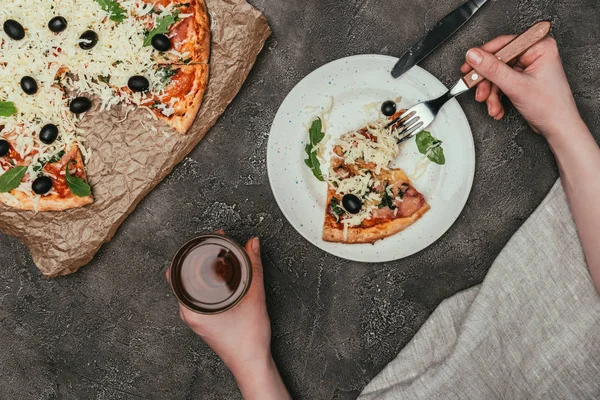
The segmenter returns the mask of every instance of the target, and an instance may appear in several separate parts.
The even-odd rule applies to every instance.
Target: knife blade
[[[488,0],[470,0],[449,14],[440,21],[414,44],[399,60],[392,71],[392,76],[397,79],[414,66],[419,63],[463,26]]]

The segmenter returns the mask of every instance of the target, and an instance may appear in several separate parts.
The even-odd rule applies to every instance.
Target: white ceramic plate
[[[269,179],[275,197],[284,215],[299,233],[316,246],[338,257],[361,262],[384,262],[401,259],[420,251],[435,242],[452,226],[465,206],[473,183],[475,164],[474,144],[469,124],[458,102],[453,100],[445,106],[429,129],[434,136],[442,140],[447,162],[443,167],[431,163],[424,174],[412,183],[426,198],[432,208],[417,223],[400,233],[371,245],[367,244],[353,245],[328,243],[321,239],[324,218],[327,186],[315,178],[304,162],[305,156],[304,148],[308,140],[308,128],[312,120],[327,108],[333,98],[333,106],[327,120],[327,134],[335,138],[347,132],[357,129],[378,118],[381,103],[402,97],[398,108],[408,108],[421,101],[437,97],[447,90],[443,84],[423,69],[416,67],[396,81],[389,74],[398,59],[380,55],[360,55],[337,60],[317,69],[298,84],[282,103],[271,128],[267,157]],[[415,140],[410,140],[402,149],[394,165],[403,168],[409,177],[414,176],[416,163],[423,158],[416,148]]]

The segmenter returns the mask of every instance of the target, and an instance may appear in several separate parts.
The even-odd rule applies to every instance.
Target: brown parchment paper
[[[244,0],[206,0],[212,23],[212,45],[210,65],[210,79],[202,108],[190,132],[185,136],[177,134],[161,122],[157,121],[145,110],[130,112],[126,120],[126,108],[115,108],[108,112],[93,111],[87,114],[80,126],[86,131],[83,135],[86,147],[93,151],[87,165],[88,176],[95,199],[95,204],[81,209],[64,212],[40,213],[16,211],[0,204],[0,231],[20,238],[29,248],[36,264],[45,276],[52,277],[73,273],[90,261],[103,244],[111,239],[120,225],[146,195],[198,144],[239,91],[270,33],[266,18]]]

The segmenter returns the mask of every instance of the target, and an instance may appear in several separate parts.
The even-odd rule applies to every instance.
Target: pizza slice
[[[358,243],[372,243],[400,232],[416,222],[430,209],[423,195],[416,190],[404,172],[400,169],[382,169],[377,172],[360,166],[345,164],[340,158],[333,162],[330,174],[323,234],[324,241],[353,244]]]
[[[18,154],[11,143],[5,139],[1,139],[4,147],[8,142],[8,152],[0,158],[0,202],[10,207],[21,210],[38,211],[61,211],[85,206],[94,202],[88,183],[81,153],[78,145],[74,144],[66,151],[61,151],[53,155],[37,156],[35,151],[25,156]]]
[[[388,127],[389,121],[384,119],[369,124],[359,130],[346,133],[334,142],[329,171],[327,175],[328,190],[323,235],[324,241],[344,243],[373,243],[402,231],[422,217],[430,208],[423,195],[416,190],[402,169],[390,169],[390,164],[399,156],[398,138],[394,127]]]
[[[159,53],[156,59],[158,63],[185,64],[196,63],[207,64],[210,56],[210,43],[211,35],[209,15],[204,0],[144,0],[144,2],[154,6],[152,11],[142,17],[145,21],[148,32],[144,44],[146,46],[153,46]]]
[[[148,93],[146,99],[142,102],[142,106],[149,107],[157,118],[163,121],[180,133],[185,134],[191,127],[201,107],[207,85],[209,73],[209,66],[206,64],[192,64],[188,65],[180,65],[162,66],[166,71],[168,82],[162,91],[155,93]]]

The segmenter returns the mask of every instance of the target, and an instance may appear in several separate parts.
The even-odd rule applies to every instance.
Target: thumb
[[[512,93],[522,85],[524,80],[524,76],[506,64],[495,56],[479,48],[468,50],[466,57],[467,61],[472,67],[476,71],[482,76],[497,85],[504,93],[510,97]]]
[[[263,268],[261,256],[260,251],[260,241],[258,237],[254,237],[248,241],[245,247],[246,251],[248,254],[252,264],[252,269],[254,277],[263,284]]]

